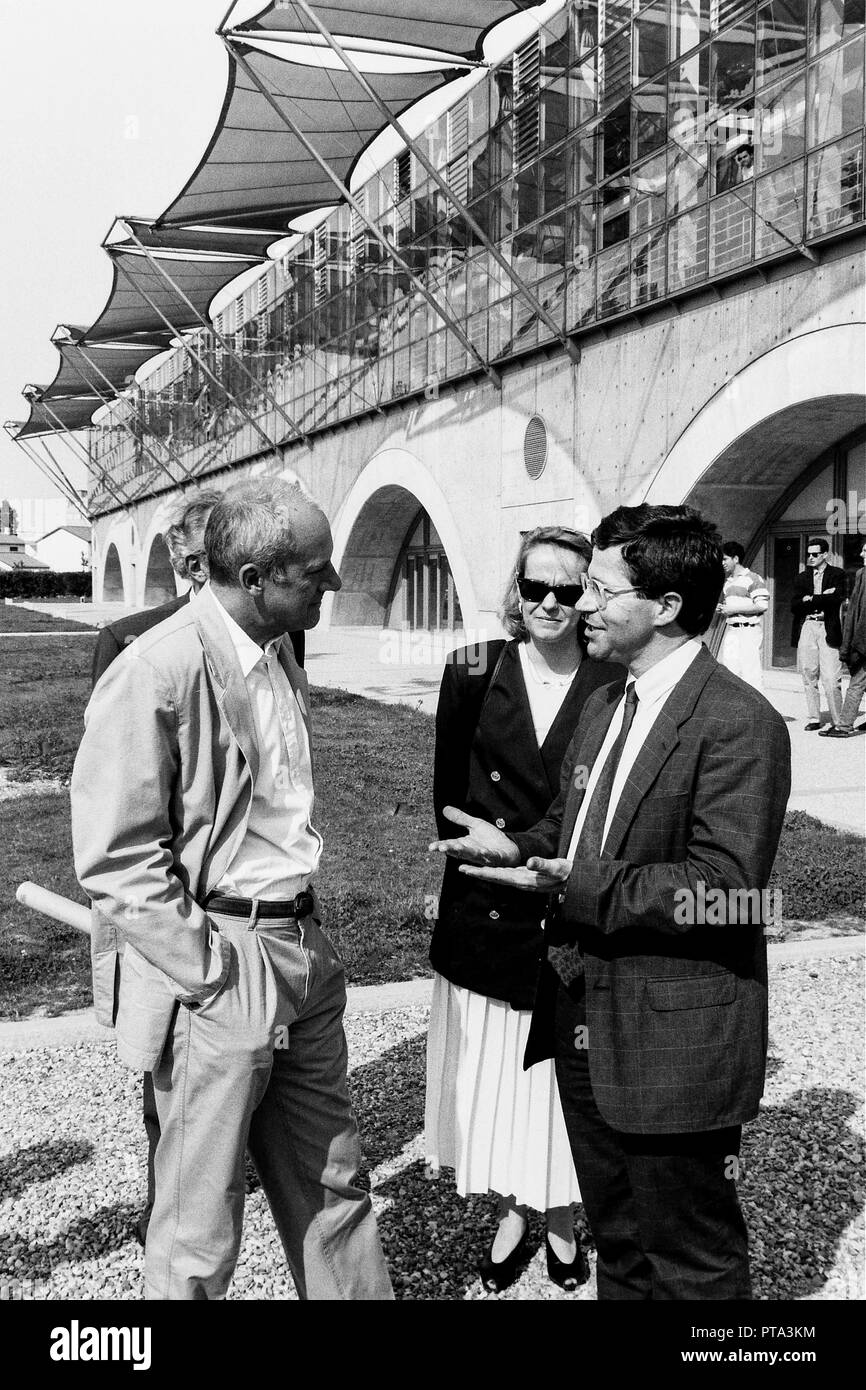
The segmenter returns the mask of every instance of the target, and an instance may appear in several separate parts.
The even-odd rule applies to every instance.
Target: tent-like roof
[[[26,438],[30,436],[77,430],[89,427],[92,415],[101,403],[91,395],[52,400],[49,404],[50,410],[35,398],[31,398],[31,412],[27,422],[14,434],[15,439]]]
[[[315,1],[313,8],[322,22],[335,37],[362,38],[414,46],[465,57],[480,57],[484,36],[496,23],[540,4],[542,0],[331,0]],[[268,5],[254,18],[238,27],[243,30],[262,33],[283,32],[307,33],[312,29],[308,17],[293,4],[279,1]]]
[[[185,254],[181,252],[152,252],[156,266],[141,249],[129,242],[105,247],[114,264],[114,277],[110,296],[99,317],[86,334],[86,343],[128,341],[142,336],[165,335],[166,345],[172,336],[159,312],[148,304],[143,295],[147,296],[177,331],[201,326],[199,315],[206,318],[209,305],[219,290],[249,268],[250,260],[210,254]]]
[[[182,192],[157,220],[157,226],[211,222],[272,229],[274,236],[286,235],[290,220],[339,201],[333,183],[278,115],[259,89],[230,53],[228,87],[216,129],[200,163]],[[235,46],[282,110],[286,112],[342,180],[347,182],[360,155],[384,125],[382,114],[347,70],[285,60],[242,43]],[[460,72],[431,71],[366,73],[367,79],[395,116]]]
[[[273,230],[243,230],[232,227],[156,227],[154,222],[141,218],[127,217],[116,225],[128,228],[141,243],[151,249],[217,252],[231,256],[248,256],[251,263],[265,260],[268,246],[276,240]]]
[[[125,386],[143,364],[163,348],[163,344],[93,344],[79,349],[76,342],[84,337],[84,329],[59,328],[52,339],[60,355],[60,363],[55,378],[43,394],[43,399],[51,401],[72,396],[89,394],[97,398]]]

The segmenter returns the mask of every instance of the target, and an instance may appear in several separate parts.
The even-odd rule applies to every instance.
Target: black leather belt
[[[227,915],[249,918],[257,905],[257,918],[281,918],[292,917],[300,919],[311,915],[315,906],[313,896],[306,890],[298,893],[293,900],[255,900],[211,894],[206,898],[203,906],[209,911]]]
[[[758,627],[759,623],[755,621],[742,621],[728,620],[727,627],[744,628]]]

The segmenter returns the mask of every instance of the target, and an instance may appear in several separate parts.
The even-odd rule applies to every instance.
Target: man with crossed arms
[[[542,821],[525,833],[507,836],[484,821],[448,807],[445,814],[469,833],[430,846],[463,860],[462,872],[552,895],[546,923],[547,961],[543,964],[524,1065],[552,1055],[581,1191],[598,1254],[598,1297],[617,1300],[750,1299],[747,1235],[735,1188],[742,1123],[756,1115],[763,1088],[767,1042],[766,949],[758,903],[772,869],[790,786],[790,744],[784,722],[762,695],[718,664],[699,640],[712,617],[723,584],[721,537],[693,508],[643,505],[618,509],[599,523],[581,601],[590,658],[618,661],[628,666],[626,690],[603,686],[588,699],[563,765],[560,794]],[[726,912],[703,915],[702,905],[710,889],[723,889]]]

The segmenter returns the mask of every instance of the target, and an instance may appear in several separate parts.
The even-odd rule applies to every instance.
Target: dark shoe
[[[822,726],[820,721],[813,721],[805,723],[805,731],[812,731],[819,730]]]
[[[855,736],[854,728],[848,729],[838,726],[832,726],[830,729],[822,730],[818,736],[836,738],[846,738]]]
[[[491,1257],[492,1245],[478,1265],[478,1272],[484,1289],[489,1292],[501,1292],[513,1283],[525,1254],[528,1235],[527,1227],[518,1243],[506,1258],[500,1262],[494,1262]]]
[[[560,1260],[553,1250],[547,1235],[545,1239],[547,1268],[548,1277],[560,1287],[568,1291],[574,1290],[582,1284],[586,1282],[589,1277],[589,1268],[578,1240],[574,1261],[567,1263]]]
[[[149,1204],[142,1212],[136,1221],[134,1226],[135,1236],[139,1245],[144,1249],[146,1242],[146,1237],[152,1209]]]

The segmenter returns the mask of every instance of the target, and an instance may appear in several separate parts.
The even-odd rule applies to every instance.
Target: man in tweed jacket
[[[624,698],[614,687],[601,688],[588,700],[564,763],[559,796],[535,828],[512,837],[460,812],[449,817],[469,830],[465,838],[438,842],[437,848],[464,860],[463,872],[552,894],[547,923],[548,961],[543,965],[525,1064],[553,1055],[582,1196],[598,1251],[598,1296],[603,1299],[741,1299],[751,1297],[746,1232],[736,1193],[741,1124],[755,1116],[763,1088],[767,1043],[767,977],[762,915],[790,786],[790,744],[784,722],[761,695],[717,663],[698,639],[710,621],[723,581],[720,536],[692,508],[643,506],[614,511],[598,527],[581,610],[586,618],[589,656],[622,661],[630,670]]]

